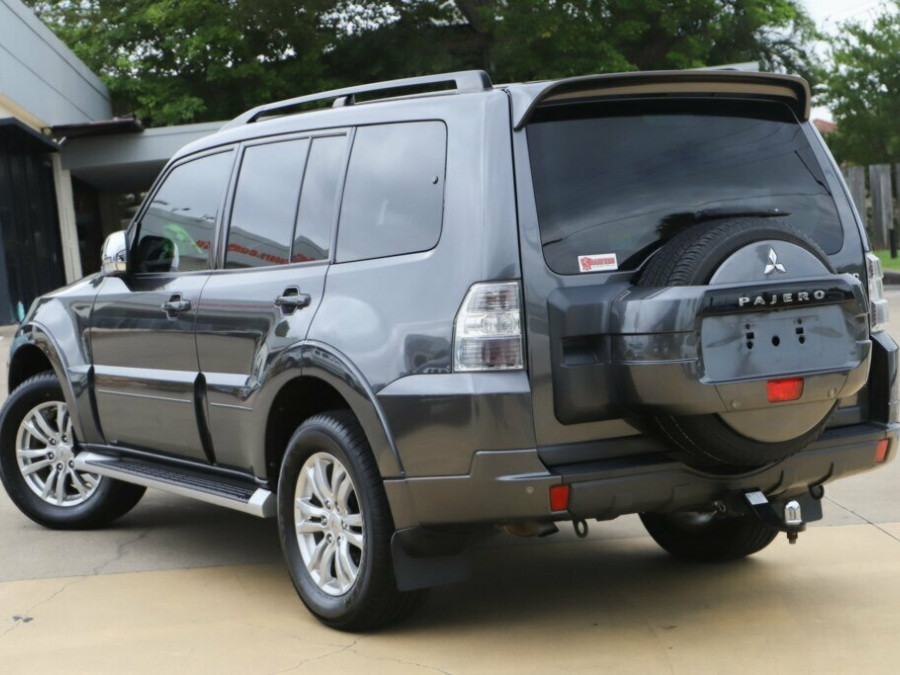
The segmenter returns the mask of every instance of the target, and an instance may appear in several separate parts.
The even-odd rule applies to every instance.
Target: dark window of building
[[[13,124],[0,126],[0,323],[12,323],[21,320],[34,298],[66,283],[60,236],[52,163],[48,153],[51,149],[44,141],[32,139],[39,134],[30,134]]]
[[[199,158],[177,166],[171,171],[155,194],[138,227],[138,240],[134,256],[134,269],[139,272],[188,272],[208,269],[208,252],[213,243],[217,218],[232,165],[233,155],[230,151]]]
[[[579,273],[579,258],[603,256],[612,261],[607,269],[633,269],[656,247],[689,225],[734,214],[770,215],[773,224],[784,223],[806,232],[829,254],[841,249],[843,235],[834,200],[802,129],[788,107],[777,103],[718,100],[634,100],[628,101],[547,107],[528,128],[528,142],[544,256],[551,270],[565,274]]]
[[[85,276],[100,271],[100,253],[104,238],[104,229],[101,219],[100,194],[97,189],[72,175],[71,179],[73,195],[73,199],[82,272]]]
[[[292,239],[309,140],[301,139],[247,147],[244,153],[235,194],[224,266],[231,269],[287,264],[290,260]]]
[[[351,155],[342,203],[338,239],[337,262],[346,262],[428,250],[436,244],[440,236],[442,222],[446,147],[446,128],[442,122],[429,121],[360,127],[357,131]]]
[[[332,231],[336,214],[338,192],[344,164],[346,136],[317,138],[312,141],[301,195],[296,229],[291,257],[291,262],[302,262],[328,259]]]

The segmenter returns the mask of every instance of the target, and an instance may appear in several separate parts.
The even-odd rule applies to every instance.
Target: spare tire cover
[[[835,273],[825,254],[809,237],[789,225],[766,218],[736,218],[698,224],[680,233],[669,241],[651,258],[638,281],[638,285],[656,287],[790,281],[805,277],[818,277]],[[659,415],[653,418],[653,426],[687,463],[702,468],[727,466],[744,469],[779,461],[803,449],[820,435],[835,405],[834,401],[824,401],[774,407],[770,409],[687,416]],[[755,340],[765,339],[777,346],[780,339],[803,340],[802,320],[798,320],[798,327],[784,337],[754,334],[752,324],[747,324],[745,347],[752,350]],[[721,377],[739,377],[736,363],[715,364]],[[784,363],[785,374],[804,369],[804,364]],[[841,312],[838,307],[821,307],[811,312]],[[744,321],[739,317],[730,317],[730,321]]]

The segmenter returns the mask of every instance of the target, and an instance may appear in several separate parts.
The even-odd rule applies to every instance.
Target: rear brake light
[[[890,443],[889,439],[882,439],[878,442],[877,446],[875,458],[875,463],[882,463],[886,461],[888,454]]]
[[[870,324],[870,331],[873,333],[885,330],[887,326],[888,316],[888,304],[884,296],[882,264],[878,257],[872,253],[866,253],[866,258],[868,286]]]
[[[768,399],[770,403],[784,402],[797,400],[803,395],[803,378],[787,378],[789,379],[771,380],[767,382],[767,389]]]
[[[454,371],[480,371],[524,369],[524,355],[520,305],[520,288],[518,282],[500,282],[496,283],[479,283],[472,286],[468,292],[456,317],[454,343]]]

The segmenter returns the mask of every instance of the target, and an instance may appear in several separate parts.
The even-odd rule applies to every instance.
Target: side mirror
[[[103,245],[101,252],[101,274],[109,276],[114,276],[124,274],[127,269],[127,245],[126,236],[124,231],[117,231],[108,236]]]

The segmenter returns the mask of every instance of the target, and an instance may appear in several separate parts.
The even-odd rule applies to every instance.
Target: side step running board
[[[85,451],[75,457],[75,469],[173,493],[264,518],[274,517],[276,513],[276,499],[273,493],[248,481],[227,477],[220,477],[186,467],[171,465],[131,458],[116,457]]]

